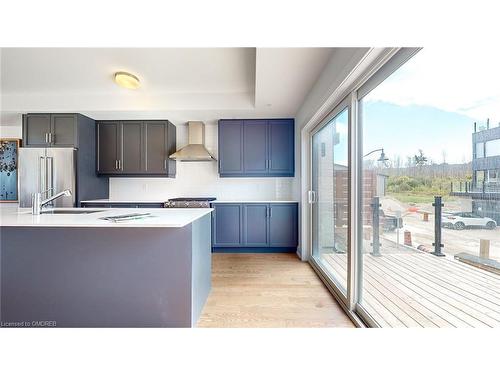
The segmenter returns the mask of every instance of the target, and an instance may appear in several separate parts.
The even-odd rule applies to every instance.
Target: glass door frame
[[[363,149],[362,116],[362,108],[360,104],[363,97],[376,87],[418,52],[422,48],[414,48],[404,47],[391,49],[364,72],[344,91],[343,99],[335,104],[332,111],[307,132],[307,166],[308,170],[307,183],[307,191],[312,191],[313,149],[313,135],[319,131],[344,110],[348,107],[348,214],[349,230],[347,250],[347,293],[343,292],[343,288],[328,273],[325,267],[315,260],[312,255],[313,237],[313,220],[312,204],[308,202],[307,243],[308,248],[307,255],[308,261],[333,295],[356,325],[362,327],[379,327],[379,325],[371,315],[361,306],[363,268],[362,259],[360,255],[362,239],[362,232],[361,228],[362,220],[362,153]]]
[[[352,183],[351,179],[352,157],[352,135],[353,111],[351,95],[349,95],[336,105],[334,109],[316,126],[310,130],[309,135],[309,176],[308,186],[310,191],[312,191],[313,183],[313,136],[320,131],[345,110],[348,109],[348,207],[348,222],[349,224],[347,248],[347,284],[346,293],[344,293],[344,289],[339,282],[332,277],[325,267],[312,256],[313,252],[313,238],[314,234],[313,227],[313,203],[309,202],[309,215],[310,219],[308,224],[310,236],[308,241],[310,251],[309,258],[309,262],[320,276],[326,284],[330,291],[334,293],[344,309],[353,310],[350,302],[351,298],[351,283],[353,278],[352,265],[352,210]]]

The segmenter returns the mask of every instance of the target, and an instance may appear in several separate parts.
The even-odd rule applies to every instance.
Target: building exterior
[[[472,182],[468,184],[461,184],[459,191],[452,191],[450,195],[461,196],[467,196],[472,198],[472,211],[480,216],[494,218],[500,225],[500,126],[492,128],[488,128],[484,130],[476,131],[472,134],[473,149],[472,170]]]

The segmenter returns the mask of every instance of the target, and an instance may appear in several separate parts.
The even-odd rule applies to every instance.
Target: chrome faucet
[[[40,215],[43,207],[44,206],[49,203],[62,196],[70,196],[72,195],[71,190],[67,189],[65,190],[60,192],[44,200],[42,200],[42,194],[46,192],[34,193],[32,195],[32,214],[35,215]],[[51,189],[50,189],[46,191],[53,190]]]

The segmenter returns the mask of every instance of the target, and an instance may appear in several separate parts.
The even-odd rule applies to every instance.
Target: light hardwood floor
[[[307,262],[300,261],[295,254],[213,254],[212,289],[197,326],[200,327],[355,327]]]

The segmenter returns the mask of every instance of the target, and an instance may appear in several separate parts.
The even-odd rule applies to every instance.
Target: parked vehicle
[[[443,213],[442,218],[442,227],[449,228],[457,230],[461,230],[469,228],[477,228],[477,227],[489,229],[495,229],[497,225],[496,221],[494,219],[487,217],[482,217],[476,214],[469,212],[457,212],[453,213]]]

